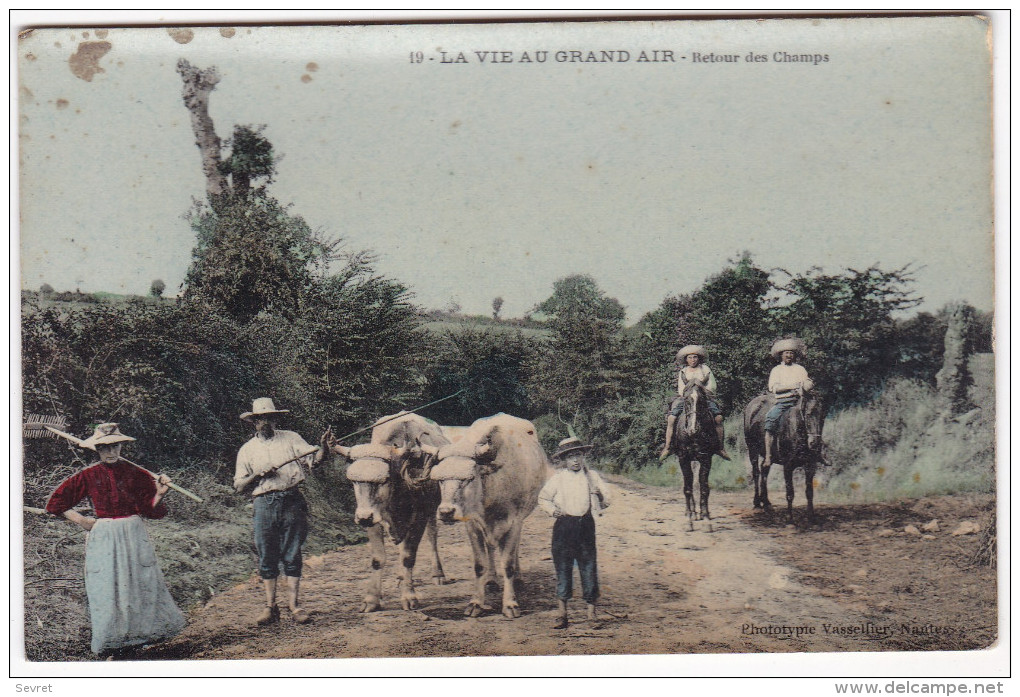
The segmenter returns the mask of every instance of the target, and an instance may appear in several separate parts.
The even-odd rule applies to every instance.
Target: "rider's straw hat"
[[[687,345],[678,351],[677,356],[677,361],[684,361],[687,355],[694,354],[700,356],[703,361],[707,361],[707,351],[700,345]]]
[[[794,351],[801,360],[806,356],[806,343],[802,340],[798,338],[786,338],[775,342],[772,347],[770,352],[773,358],[777,360],[781,358],[781,354],[786,351]]]

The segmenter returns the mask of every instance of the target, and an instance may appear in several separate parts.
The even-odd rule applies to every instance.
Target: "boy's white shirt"
[[[609,489],[598,473],[585,468],[575,472],[565,468],[557,471],[544,486],[539,495],[539,504],[549,515],[554,515],[557,510],[572,516],[582,516],[590,510],[597,515],[601,515],[603,509],[609,505],[611,498]]]
[[[709,366],[702,363],[695,367],[685,366],[681,368],[678,375],[677,388],[678,394],[682,395],[687,382],[693,379],[697,379],[703,383],[707,392],[713,396],[717,389],[716,379]]]

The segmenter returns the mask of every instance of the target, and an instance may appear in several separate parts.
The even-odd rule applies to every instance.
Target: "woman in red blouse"
[[[100,461],[64,480],[51,495],[46,507],[48,512],[63,516],[86,530],[85,581],[92,627],[92,651],[97,654],[150,644],[177,635],[185,625],[184,617],[170,596],[142,517],[158,519],[167,515],[162,499],[169,489],[169,478],[164,474],[155,479],[148,473],[120,458],[122,443],[136,440],[123,434],[115,423],[100,424],[92,436],[81,445],[97,451]],[[87,496],[91,499],[96,517],[84,516],[73,508]]]

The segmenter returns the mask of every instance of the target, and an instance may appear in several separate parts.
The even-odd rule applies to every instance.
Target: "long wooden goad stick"
[[[66,439],[77,446],[88,449],[92,449],[85,445],[83,441],[74,436],[49,426],[45,426],[46,429]],[[167,485],[172,489],[190,498],[199,503],[204,503],[203,499],[197,495],[171,482]],[[121,457],[120,459],[150,475],[155,479],[159,479],[156,474],[137,464],[125,458]]]

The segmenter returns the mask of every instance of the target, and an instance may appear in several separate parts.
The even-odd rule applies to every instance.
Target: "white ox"
[[[473,555],[475,579],[475,592],[465,612],[468,616],[477,616],[489,608],[485,602],[486,582],[498,571],[493,568],[495,556],[499,559],[498,573],[503,581],[503,614],[510,618],[520,617],[520,612],[515,593],[514,581],[519,572],[517,552],[524,520],[536,507],[539,492],[551,473],[548,459],[538,440],[534,426],[530,421],[503,414],[477,420],[457,442],[436,449],[423,445],[421,449],[435,454],[438,460],[428,475],[440,485],[441,501],[438,507],[438,519],[449,525],[459,520],[465,523]]]
[[[418,448],[408,448],[408,444],[439,448],[450,443],[437,424],[416,414],[409,413],[380,418],[373,430],[370,443],[350,447],[334,446],[333,451],[352,461],[347,470],[347,477],[353,483],[356,500],[355,521],[367,529],[371,553],[371,573],[361,612],[371,612],[381,608],[382,575],[386,560],[384,534],[399,548],[401,604],[405,610],[416,609],[419,605],[413,582],[413,570],[419,545],[424,535],[430,553],[435,584],[444,584],[445,578],[438,553],[436,538],[436,511],[440,500],[439,485],[427,477],[427,456]]]

